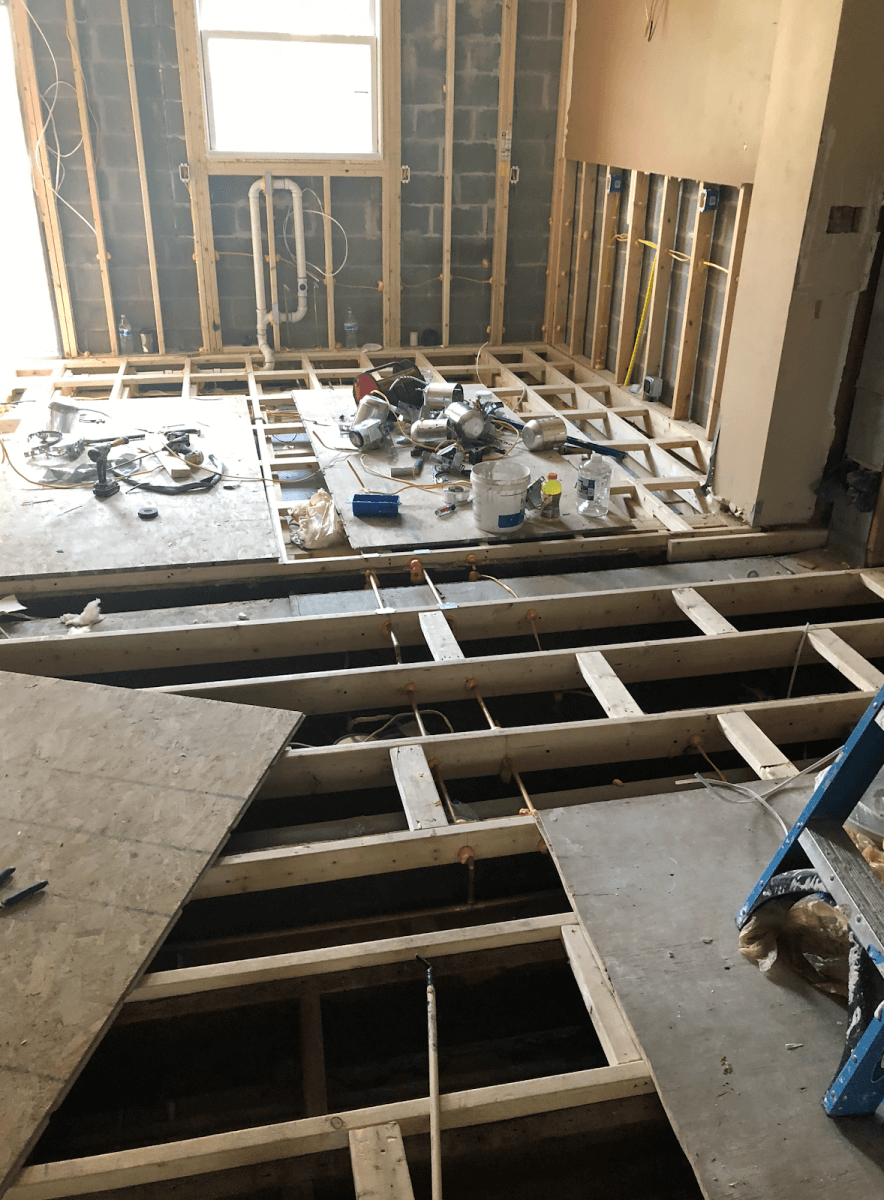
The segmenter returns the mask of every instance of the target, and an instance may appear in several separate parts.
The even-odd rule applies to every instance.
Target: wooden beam
[[[508,218],[511,185],[512,141],[518,0],[502,0],[499,76],[497,152],[491,286],[491,309],[488,336],[495,345],[503,340],[507,250]]]
[[[86,1158],[39,1164],[25,1169],[7,1193],[9,1200],[49,1200],[189,1177],[248,1165],[349,1147],[349,1130],[396,1121],[405,1137],[429,1131],[429,1099],[423,1098],[326,1116],[235,1131]],[[442,1096],[442,1129],[512,1120],[518,1117],[654,1092],[654,1086],[646,1064],[639,1062],[446,1094]]]
[[[331,218],[331,178],[327,173],[323,178],[323,205],[326,215],[323,219],[324,233],[324,247],[327,327],[327,341],[329,350],[333,350],[336,345],[335,300],[335,283],[334,276],[332,226]]]
[[[737,291],[751,200],[752,184],[743,184],[739,190],[734,228],[727,266],[728,275],[725,288],[718,343],[716,352],[706,429],[707,438],[713,438],[718,424],[719,411]]]
[[[304,990],[299,999],[299,1036],[301,1056],[302,1094],[305,1115],[309,1117],[319,1116],[328,1112],[328,1104],[321,1002],[321,996],[317,988],[312,987]]]
[[[45,139],[42,135],[44,124],[30,28],[31,18],[22,0],[11,0],[10,12],[15,54],[14,58],[26,140],[31,164],[33,185],[46,246],[49,269],[64,355],[75,356],[79,352],[56,195],[51,184],[52,173]]]
[[[196,270],[199,296],[203,350],[210,352],[221,351],[222,337],[207,161],[208,140],[204,114],[198,35],[193,0],[173,0],[187,155],[190,178],[188,189],[190,196]],[[260,168],[253,172],[256,176],[263,173]],[[213,160],[212,171],[217,169]]]
[[[672,598],[683,613],[706,635],[714,635],[736,633],[737,629],[692,587],[673,588]]]
[[[448,825],[447,817],[423,748],[419,746],[398,746],[391,751],[391,763],[394,776],[410,831]]]
[[[615,718],[640,716],[643,712],[601,652],[587,651],[576,655],[578,667],[585,681],[609,717]]]
[[[884,569],[879,568],[860,572],[860,577],[863,585],[880,598],[884,600]]]
[[[356,1200],[414,1200],[414,1196],[400,1128],[396,1121],[349,1130],[349,1145]]]
[[[543,328],[548,342],[553,343],[564,340],[567,321],[569,286],[577,164],[566,159],[565,148],[568,110],[570,102],[573,74],[573,51],[577,14],[577,0],[565,0],[559,82],[554,168],[553,174],[547,283]]]
[[[158,353],[165,354],[165,341],[150,199],[147,176],[133,48],[128,0],[120,0],[121,18],[136,150],[148,262],[153,302]]]
[[[385,346],[397,346],[401,339],[401,141],[401,46],[400,5],[397,0],[383,0],[381,50],[383,61],[382,75],[383,97],[383,146],[384,170],[382,178],[383,342]]]
[[[672,268],[674,260],[670,252],[674,246],[681,184],[680,179],[669,176],[664,176],[660,221],[656,239],[657,243],[657,260],[649,307],[647,332],[643,374],[660,376],[662,368],[663,341],[667,314]]]
[[[688,271],[688,280],[673,389],[672,415],[676,419],[689,419],[697,354],[707,279],[707,268],[703,265],[709,256],[715,216],[715,209],[700,210],[700,200],[707,184],[701,183],[693,224],[693,233]]]
[[[442,346],[448,346],[450,341],[450,307],[453,169],[455,60],[456,30],[456,0],[447,0],[446,19],[446,42],[445,103],[443,180],[443,233],[442,256]]]
[[[120,349],[117,328],[117,320],[111,288],[108,264],[109,257],[104,236],[103,219],[98,188],[88,103],[86,95],[84,74],[80,56],[76,15],[73,0],[65,0],[66,34],[70,47],[81,138],[89,192],[103,299],[111,354],[119,354]]]
[[[418,619],[425,640],[435,661],[443,661],[464,660],[464,655],[442,611],[438,609],[419,613]]]
[[[745,711],[735,711],[718,714],[718,722],[730,743],[743,757],[761,779],[780,779],[791,778],[799,773],[797,769],[757,725]]]
[[[645,249],[639,244],[639,238],[644,238],[650,175],[639,171],[632,171],[630,177],[630,190],[627,215],[625,258],[625,270],[622,287],[614,374],[617,381],[624,383],[629,364],[632,357],[638,321],[639,286]]]
[[[264,175],[264,187],[268,248],[267,258],[269,269],[271,308],[270,312],[273,334],[273,346],[277,354],[282,348],[280,333],[280,320],[276,242],[274,213],[273,174],[268,170]]]
[[[548,770],[552,762],[559,769],[692,754],[692,738],[703,738],[706,749],[724,748],[727,743],[717,724],[717,716],[733,712],[730,706],[680,710],[612,721],[608,718],[539,726],[530,725],[406,739],[424,746],[429,758],[437,758],[447,781],[499,773],[504,759],[509,758],[522,774]],[[392,785],[389,746],[369,742],[360,745],[289,751],[272,770],[260,793],[262,797],[310,795],[320,792],[341,792]],[[743,706],[773,741],[816,740],[840,736],[860,717],[872,693],[854,692],[784,700],[762,701]]]
[[[558,940],[561,925],[573,921],[573,914],[568,913],[351,944],[289,954],[283,954],[149,973],[126,998],[127,1003],[141,1003],[210,991],[241,987],[287,979],[314,977],[342,971],[358,970],[412,960],[417,952],[432,954],[434,958]],[[466,832],[460,829],[460,840],[465,842]],[[391,846],[395,854],[398,842]]]
[[[582,927],[576,923],[562,925],[561,936],[571,967],[598,1036],[610,1064],[642,1061],[642,1055],[631,1033],[612,988]]]
[[[534,818],[516,816],[485,821],[464,827],[460,825],[412,832],[353,838],[310,846],[284,847],[223,857],[203,876],[194,893],[194,899],[275,889],[346,878],[356,878],[457,862],[461,849],[470,845],[477,860],[537,852],[539,841]]]
[[[608,168],[606,187],[601,220],[601,237],[596,297],[593,321],[593,333],[590,357],[594,367],[605,368],[612,299],[612,290],[617,244],[616,240],[622,183],[622,174]]]
[[[808,634],[808,640],[817,652],[851,682],[862,691],[879,690],[884,684],[884,674],[829,628],[812,630]]]
[[[598,172],[598,166],[581,163],[578,170],[574,238],[574,261],[571,284],[571,299],[568,322],[568,345],[571,353],[583,353],[585,343],[593,241],[592,237],[595,215],[595,200]]]

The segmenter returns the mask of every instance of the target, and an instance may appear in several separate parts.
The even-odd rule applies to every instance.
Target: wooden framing
[[[565,157],[565,142],[568,106],[570,102],[573,73],[573,50],[577,16],[577,0],[565,0],[556,135],[555,156],[550,223],[549,260],[543,330],[548,341],[554,343],[563,341],[567,323],[571,243],[576,182],[576,164]]]
[[[750,207],[752,186],[744,183],[739,192],[735,225],[727,266],[727,279],[718,345],[716,351],[715,362],[706,432],[708,438],[714,437],[717,426],[726,362],[743,251]]]
[[[386,345],[394,345],[401,340],[401,278],[400,269],[401,247],[401,120],[400,47],[401,35],[400,6],[397,0],[383,0],[382,18],[383,144],[384,169],[382,179],[383,340]]]
[[[632,357],[638,323],[637,305],[641,270],[644,254],[638,238],[643,237],[647,208],[649,177],[645,172],[632,171],[630,177],[630,190],[627,214],[626,235],[626,262],[620,306],[620,315],[614,373],[617,382],[626,383],[626,374]]]
[[[510,179],[512,160],[512,128],[513,120],[518,0],[502,0],[502,15],[501,22],[497,146],[497,159],[494,220],[494,238],[492,256],[491,306],[488,336],[493,343],[502,342],[506,278],[508,218],[510,197]]]
[[[442,257],[442,345],[448,347],[450,339],[450,308],[453,173],[455,56],[456,36],[456,0],[447,0],[446,17],[446,60],[444,92],[445,96],[445,126],[443,156],[443,234]]]
[[[663,194],[661,204],[661,214],[657,236],[657,260],[649,307],[644,359],[644,373],[656,376],[661,374],[664,333],[672,270],[674,260],[670,252],[674,245],[681,185],[681,180],[666,175],[663,181]]]
[[[130,101],[136,150],[148,262],[151,283],[158,354],[165,354],[165,337],[158,277],[150,197],[147,179],[142,128],[133,50],[131,24],[128,0],[120,0],[121,21],[129,87]]]
[[[576,207],[575,212],[575,244],[571,299],[568,321],[568,349],[571,354],[583,353],[586,335],[588,300],[592,254],[592,240],[595,212],[595,198],[598,174],[598,168],[582,162],[578,170]]]
[[[108,267],[109,256],[104,238],[103,223],[95,166],[90,120],[82,65],[80,59],[77,23],[73,0],[65,0],[66,33],[72,56],[72,66],[78,110],[80,131],[93,219],[102,291],[108,328],[108,336],[111,354],[119,354],[119,340],[117,330],[117,323]]]
[[[606,177],[606,187],[601,222],[601,238],[595,307],[593,321],[593,332],[590,358],[594,368],[603,368],[606,362],[608,337],[612,299],[612,289],[616,251],[616,239],[622,183],[622,174],[608,169]]]
[[[72,301],[65,259],[56,197],[50,182],[51,172],[45,140],[42,136],[43,122],[30,27],[30,19],[22,0],[12,0],[9,7],[15,50],[15,62],[23,112],[25,136],[32,167],[32,178],[46,249],[63,351],[67,355],[76,356],[78,348]]]
[[[335,349],[336,341],[335,298],[335,281],[333,271],[333,254],[332,225],[330,219],[324,219],[324,252],[327,317],[327,333],[328,349]],[[331,217],[331,180],[329,175],[323,175],[323,206],[327,217]]]
[[[709,256],[715,217],[715,210],[700,208],[700,201],[707,185],[701,182],[697,206],[694,216],[690,260],[688,264],[688,284],[685,298],[679,350],[674,378],[672,412],[675,419],[689,419],[701,321],[705,297],[707,275],[705,263]]]

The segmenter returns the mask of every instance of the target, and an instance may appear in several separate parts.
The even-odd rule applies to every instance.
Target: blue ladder
[[[840,1068],[821,1102],[830,1116],[872,1114],[884,1097],[884,888],[842,827],[884,763],[884,690],[883,686],[860,720],[837,759],[833,762],[736,917],[741,930],[755,911],[767,901],[783,896],[817,894],[836,903],[847,919],[851,937],[851,976],[847,1041]]]

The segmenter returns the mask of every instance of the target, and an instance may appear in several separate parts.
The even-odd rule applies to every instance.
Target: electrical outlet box
[[[643,388],[644,394],[650,399],[658,399],[661,397],[663,388],[663,381],[661,377],[648,375],[644,379]]]

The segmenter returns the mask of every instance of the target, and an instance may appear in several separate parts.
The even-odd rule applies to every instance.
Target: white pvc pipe
[[[263,261],[263,241],[261,228],[259,195],[264,191],[264,178],[258,178],[249,188],[249,202],[256,298],[256,312],[258,345],[264,357],[264,367],[271,368],[275,365],[274,352],[267,339],[267,326],[273,316],[267,312]],[[296,311],[288,315],[288,321],[299,322],[307,313],[307,279],[302,194],[301,188],[291,178],[273,180],[273,190],[289,190],[292,194],[298,290]],[[275,245],[269,251],[275,254]]]

